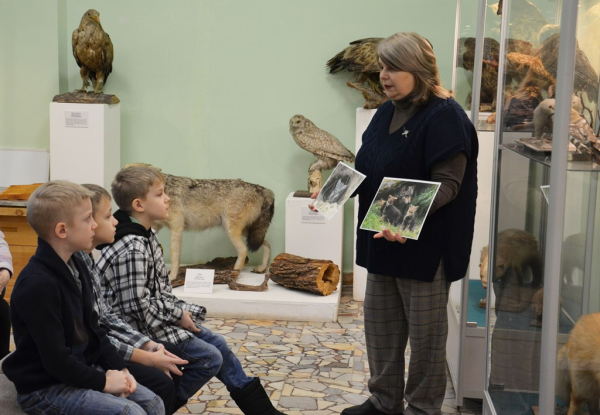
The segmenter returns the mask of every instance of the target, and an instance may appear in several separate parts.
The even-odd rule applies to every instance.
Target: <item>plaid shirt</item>
[[[130,234],[103,249],[96,268],[101,277],[104,298],[114,307],[118,309],[126,321],[142,333],[147,335],[151,338],[178,344],[193,337],[193,333],[178,326],[184,310],[189,311],[196,320],[204,321],[206,311],[204,307],[184,302],[173,295],[162,253],[155,231],[151,230],[150,237],[146,237]]]
[[[102,296],[100,276],[96,273],[94,259],[85,252],[81,251],[74,254],[84,262],[90,271],[92,278],[92,286],[94,293],[95,302],[94,307],[99,316],[99,324],[107,330],[107,334],[111,342],[117,349],[119,353],[125,360],[130,361],[133,353],[134,348],[139,348],[152,339],[142,334],[123,321],[112,309],[112,308]]]

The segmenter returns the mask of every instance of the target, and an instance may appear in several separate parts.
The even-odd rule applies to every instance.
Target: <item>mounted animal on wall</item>
[[[259,185],[248,183],[241,180],[215,179],[194,179],[162,173],[165,180],[165,192],[170,198],[168,219],[156,222],[153,227],[158,231],[163,227],[168,227],[171,231],[171,261],[170,280],[176,279],[180,264],[181,246],[183,230],[199,231],[217,226],[221,226],[236,249],[238,257],[233,270],[242,270],[248,251],[255,252],[262,247],[263,251],[262,263],[253,269],[253,272],[265,273],[270,260],[270,246],[265,237],[274,213],[274,195],[272,191]],[[242,240],[246,236],[247,244]]]

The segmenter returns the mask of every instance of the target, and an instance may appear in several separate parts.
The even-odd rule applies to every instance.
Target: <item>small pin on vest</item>
[[[402,134],[404,137],[407,137],[410,132],[410,131],[405,129]]]

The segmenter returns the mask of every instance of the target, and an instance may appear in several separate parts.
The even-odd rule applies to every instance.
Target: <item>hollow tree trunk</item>
[[[320,294],[325,296],[330,294],[335,291],[339,282],[340,274],[339,268],[332,261],[306,258],[289,254],[283,253],[275,257],[269,269],[269,275],[272,280],[288,288],[293,288],[305,290]]]

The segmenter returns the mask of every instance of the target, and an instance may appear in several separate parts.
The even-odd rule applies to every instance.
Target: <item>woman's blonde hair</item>
[[[444,99],[450,98],[452,95],[449,91],[442,87],[439,77],[439,73],[434,52],[430,42],[416,33],[410,32],[399,32],[381,41],[377,48],[377,53],[379,58],[385,65],[394,70],[408,72],[412,74],[415,78],[415,87],[409,96],[415,106],[423,105],[427,102],[431,95]]]

